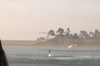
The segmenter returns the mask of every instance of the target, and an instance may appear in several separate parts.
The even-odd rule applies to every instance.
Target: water
[[[39,48],[35,47],[21,46],[5,46],[3,47],[7,55],[8,60],[9,64],[9,66],[100,66],[100,49],[70,49],[54,48]],[[51,50],[51,54],[52,56],[50,57],[48,56],[49,50]]]

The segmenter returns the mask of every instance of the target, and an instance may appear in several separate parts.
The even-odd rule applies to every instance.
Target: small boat
[[[70,49],[75,48],[77,48],[77,45],[73,44],[67,47]]]

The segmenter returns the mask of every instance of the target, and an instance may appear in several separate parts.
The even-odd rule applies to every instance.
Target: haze
[[[93,33],[95,29],[98,29],[100,32],[100,0],[0,0],[0,38],[4,40],[34,40],[38,37],[47,36],[44,34],[40,34],[37,32],[47,32],[52,29],[55,31],[57,31],[59,27],[63,28],[65,31],[69,26],[71,33],[78,33],[81,31],[79,30],[84,30],[88,32],[93,31]]]

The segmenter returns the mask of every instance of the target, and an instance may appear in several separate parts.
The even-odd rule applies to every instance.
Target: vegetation
[[[91,30],[88,34],[86,31],[82,30],[81,30],[79,34],[78,33],[74,33],[72,34],[70,30],[70,28],[67,28],[65,32],[63,28],[59,28],[57,31],[51,30],[47,33],[49,34],[48,37],[49,35],[49,40],[46,40],[46,42],[38,43],[39,44],[49,45],[50,47],[50,45],[57,46],[63,46],[67,45],[65,46],[72,44],[77,44],[79,46],[87,46],[87,47],[91,45],[92,46],[96,46],[100,47],[99,44],[100,46],[100,31],[96,29],[93,33]],[[50,41],[50,35],[52,39],[52,37],[53,37],[52,41],[51,39]]]
[[[51,30],[47,33],[53,36],[56,36],[56,40],[57,38],[61,38],[65,40],[70,39],[76,40],[79,39],[77,40],[81,39],[81,40],[83,39],[86,40],[84,39],[89,40],[96,40],[100,38],[100,32],[96,29],[94,32],[90,31],[89,34],[85,31],[81,30],[79,34],[79,35],[76,33],[72,34],[69,32],[71,32],[69,28],[68,27],[66,31],[65,32],[63,28],[60,28],[56,31],[57,35],[55,35],[55,31],[53,30]]]

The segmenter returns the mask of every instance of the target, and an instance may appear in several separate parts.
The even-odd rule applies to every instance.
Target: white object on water
[[[51,56],[50,52],[48,56]]]

